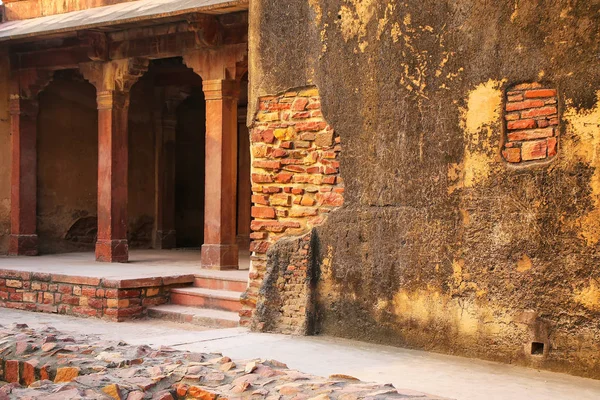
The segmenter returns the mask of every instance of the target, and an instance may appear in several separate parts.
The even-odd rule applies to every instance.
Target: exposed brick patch
[[[268,96],[259,99],[259,108],[251,129],[253,219],[250,249],[253,253],[249,288],[242,298],[241,325],[250,325],[268,267],[267,253],[273,244],[283,238],[300,237],[310,232],[312,228],[323,223],[330,212],[344,203],[344,187],[339,171],[340,138],[323,117],[319,92],[314,86],[292,90],[276,96]],[[293,273],[281,277],[284,281],[280,289],[285,298],[287,291],[295,292],[297,296],[304,296],[304,289],[300,283],[300,279],[307,279],[305,270],[303,278],[299,278]],[[297,312],[298,323],[303,324],[306,316]],[[280,330],[288,331],[290,327],[287,318]],[[261,326],[261,321],[255,321],[257,326]]]
[[[78,316],[102,318],[115,321],[122,321],[143,316],[147,307],[168,303],[171,289],[183,286],[193,281],[194,275],[174,277],[119,280],[51,274],[32,273],[9,270],[0,270],[0,307],[42,312],[64,314]]]
[[[559,129],[558,102],[557,93],[555,89],[545,87],[538,83],[528,83],[514,86],[508,89],[506,96],[505,110],[506,128],[502,154],[505,160],[512,164],[519,164],[550,159],[557,154]]]
[[[314,267],[311,251],[315,246],[311,246],[312,232],[300,238],[281,240],[275,244],[277,251],[268,252],[267,269],[259,295],[252,328],[263,331],[275,331],[287,334],[294,334],[303,335],[310,334],[314,320],[313,300],[314,290]]]

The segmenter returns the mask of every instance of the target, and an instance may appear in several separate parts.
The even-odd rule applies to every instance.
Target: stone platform
[[[131,261],[126,264],[110,264],[94,262],[94,253],[76,253],[30,257],[0,257],[0,307],[34,311],[103,318],[115,321],[121,321],[146,315],[147,308],[167,303],[170,297],[171,290],[192,285],[196,277],[195,273],[200,272],[200,252],[176,250],[168,251],[141,250],[131,252]],[[241,263],[245,263],[245,258],[241,257]]]

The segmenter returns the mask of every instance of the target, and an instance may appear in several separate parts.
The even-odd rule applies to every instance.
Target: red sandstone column
[[[204,80],[203,86],[206,102],[206,126],[205,213],[204,242],[202,249],[202,267],[213,269],[238,269],[238,246],[236,242],[236,216],[237,204],[236,199],[237,169],[237,84],[234,80]]]
[[[154,248],[159,249],[173,249],[176,245],[175,216],[175,163],[176,151],[175,146],[177,121],[175,110],[170,109],[161,114],[162,118],[158,122],[161,126],[157,131],[158,133],[156,143],[156,178],[155,182],[156,186],[156,214],[154,244]]]
[[[36,229],[37,181],[37,125],[38,105],[37,100],[26,99],[17,94],[13,94],[10,101],[12,147],[11,196],[11,232],[9,244],[9,254],[33,256],[38,254],[38,239]]]
[[[128,177],[128,123],[129,91],[99,91],[97,95],[98,111],[98,128],[99,150],[98,179],[98,234],[96,246],[96,260],[104,262],[128,262],[127,223]]]

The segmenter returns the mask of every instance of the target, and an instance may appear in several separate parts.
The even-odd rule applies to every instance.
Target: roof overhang
[[[176,17],[194,13],[213,14],[223,14],[247,10],[249,0],[137,0],[113,5],[30,19],[26,20],[12,21],[0,24],[0,42],[31,38],[87,30],[100,29],[115,26],[136,23],[146,23],[155,21],[159,19]]]

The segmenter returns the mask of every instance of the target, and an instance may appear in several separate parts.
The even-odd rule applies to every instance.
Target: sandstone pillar
[[[157,128],[156,132],[155,173],[155,227],[153,248],[158,249],[171,249],[176,247],[175,210],[176,150],[177,108],[185,98],[189,97],[189,92],[177,87],[161,88],[156,115],[156,122]]]
[[[113,62],[93,62],[80,66],[85,77],[97,87],[99,156],[98,163],[98,234],[96,246],[96,260],[103,262],[128,262],[127,222],[128,176],[128,113],[131,87],[147,69],[148,61],[141,59],[127,59]]]
[[[230,80],[204,80],[203,85],[206,102],[206,133],[205,188],[205,213],[204,244],[202,248],[202,267],[213,269],[238,269],[238,246],[236,242],[236,216],[237,204],[236,200],[237,170],[237,82]]]
[[[128,126],[129,92],[119,91],[103,91],[97,93],[98,113],[98,139],[99,143],[98,174],[98,231],[96,247],[96,261],[111,262],[128,262],[127,224],[128,174]]]
[[[38,104],[37,100],[25,99],[16,95],[10,99],[12,149],[11,202],[11,232],[9,246],[9,255],[26,255],[30,256],[37,255],[38,251],[36,224],[37,187],[37,126]]]
[[[14,71],[11,80],[10,111],[11,117],[11,150],[12,154],[11,177],[11,233],[9,241],[9,255],[38,255],[38,240],[36,227],[37,187],[37,139],[38,93],[51,81],[52,72],[30,70],[32,71]]]

